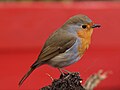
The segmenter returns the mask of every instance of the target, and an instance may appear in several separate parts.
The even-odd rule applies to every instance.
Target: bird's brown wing
[[[76,38],[71,36],[69,36],[65,38],[64,35],[61,35],[64,37],[60,38],[61,37],[60,35],[59,38],[55,37],[58,39],[53,39],[53,40],[48,39],[44,47],[43,48],[43,49],[40,54],[36,62],[32,65],[30,69],[23,77],[20,81],[19,84],[20,87],[27,78],[36,68],[37,67],[43,64],[47,61],[56,56],[59,55],[59,54],[64,52],[73,46],[76,40]],[[54,38],[54,36],[52,37]]]
[[[38,66],[42,64],[40,63],[44,63],[54,57],[60,54],[61,53],[65,52],[67,50],[71,47],[73,46],[76,41],[76,37],[74,37],[74,36],[64,32],[60,33],[62,32],[57,33],[59,34],[55,33],[55,35],[50,37],[46,42],[45,45],[42,50],[37,60],[31,67],[38,67]]]

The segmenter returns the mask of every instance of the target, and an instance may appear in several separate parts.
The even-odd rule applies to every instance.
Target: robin
[[[29,70],[23,77],[19,83],[19,86],[23,85],[22,84],[26,79],[35,69],[44,64],[47,64],[54,67],[59,69],[62,73],[62,70],[63,68],[72,64],[76,62],[81,59],[85,52],[89,47],[91,40],[91,36],[93,32],[93,28],[96,28],[101,26],[98,24],[94,24],[91,19],[84,15],[79,14],[74,16],[69,19],[57,30],[47,39],[42,49],[42,50],[37,59],[32,65]]]

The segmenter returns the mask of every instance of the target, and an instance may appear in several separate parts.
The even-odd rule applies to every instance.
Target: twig
[[[106,79],[108,75],[110,72],[108,72],[108,71],[103,73],[103,70],[99,70],[96,74],[91,75],[86,81],[84,85],[84,88],[87,90],[93,90],[102,80]]]

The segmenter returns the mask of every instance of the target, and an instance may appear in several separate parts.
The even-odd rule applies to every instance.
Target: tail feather
[[[27,78],[34,70],[36,68],[30,68],[30,69],[23,77],[20,81],[18,85],[21,86],[23,83]]]

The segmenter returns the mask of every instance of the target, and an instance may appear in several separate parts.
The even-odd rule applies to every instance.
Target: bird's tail
[[[35,69],[36,68],[30,68],[30,69],[23,77],[20,81],[18,85],[21,86],[23,83],[27,78]]]

